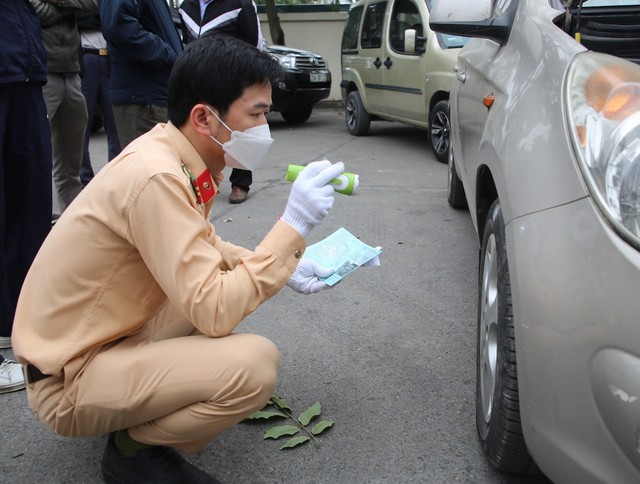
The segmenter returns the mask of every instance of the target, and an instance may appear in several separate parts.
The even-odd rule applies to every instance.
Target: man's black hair
[[[189,44],[178,58],[172,70],[168,84],[168,117],[172,124],[180,128],[187,120],[193,106],[199,103],[206,103],[218,110],[221,117],[225,116],[231,104],[241,96],[245,88],[253,85],[277,82],[284,75],[279,63],[268,54],[241,40],[224,35],[216,35],[201,38]]]

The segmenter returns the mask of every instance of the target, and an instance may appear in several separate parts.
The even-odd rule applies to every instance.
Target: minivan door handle
[[[384,64],[388,70],[390,69],[393,63],[390,58],[391,57],[387,57],[387,58],[384,63]]]
[[[379,57],[377,57],[373,63],[374,67],[375,65],[376,69],[379,69],[381,67],[382,63]]]

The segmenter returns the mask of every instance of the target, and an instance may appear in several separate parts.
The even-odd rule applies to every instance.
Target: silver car
[[[481,444],[490,462],[500,470],[522,473],[539,469],[556,483],[640,483],[640,62],[640,1],[476,0],[449,0],[438,3],[431,13],[430,26],[436,32],[474,37],[459,53],[450,98],[451,139],[448,191],[449,204],[457,208],[468,206],[479,240],[476,424]]]

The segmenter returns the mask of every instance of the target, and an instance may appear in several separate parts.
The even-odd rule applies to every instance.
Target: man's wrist
[[[284,214],[280,218],[280,220],[288,224],[297,231],[304,238],[306,238],[313,226],[303,217],[294,211],[285,209]]]

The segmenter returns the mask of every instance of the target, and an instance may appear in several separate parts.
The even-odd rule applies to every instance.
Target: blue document
[[[309,258],[314,260],[324,267],[329,268],[334,268],[335,272],[330,276],[326,278],[319,278],[331,286],[333,286],[348,274],[359,267],[365,265],[375,266],[380,265],[378,255],[382,252],[380,247],[372,247],[364,243],[350,233],[345,228],[340,228],[334,233],[322,240],[308,247],[305,252],[304,257]]]

